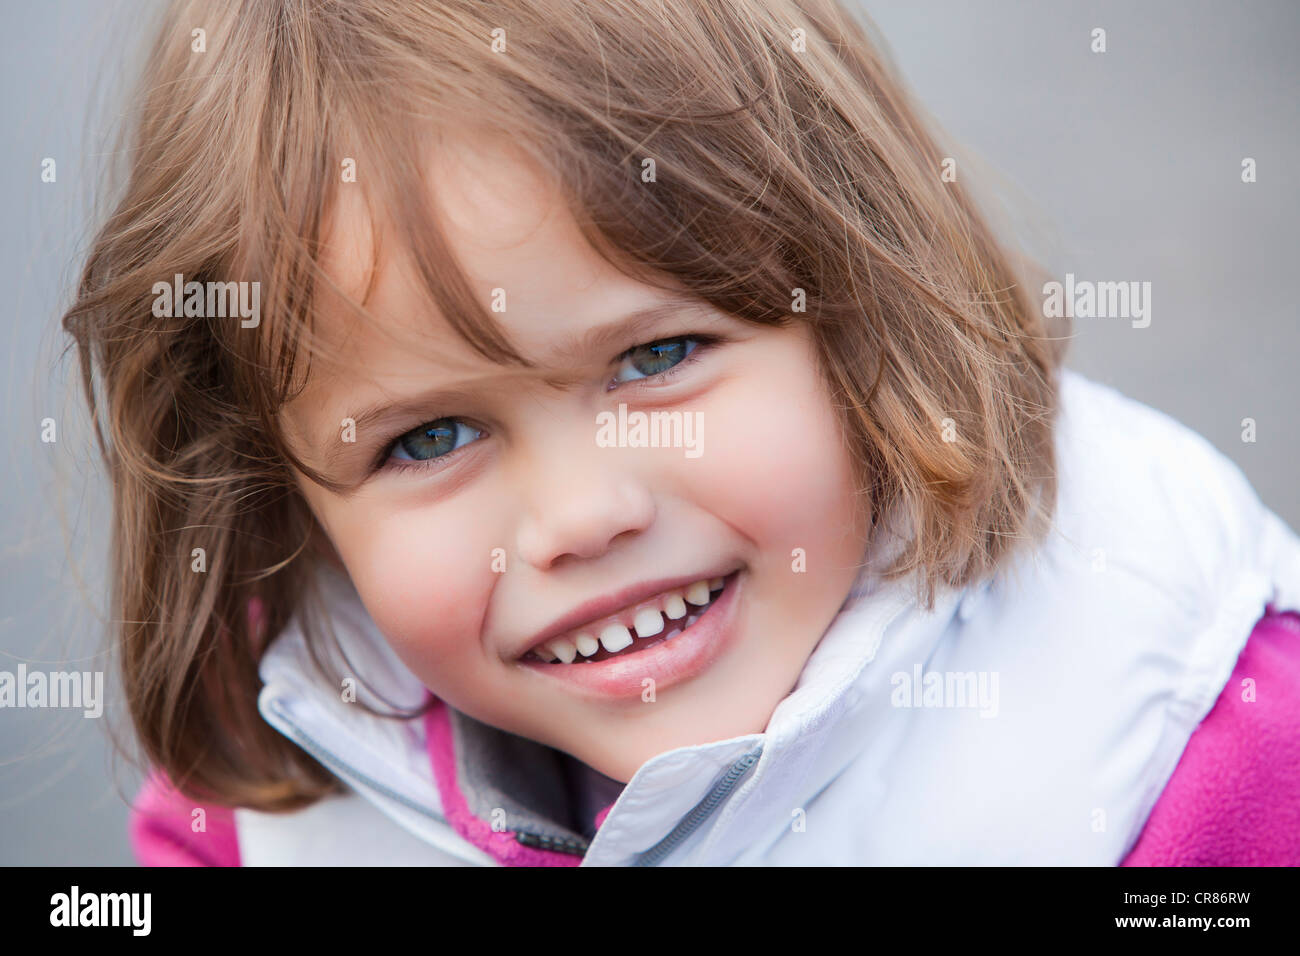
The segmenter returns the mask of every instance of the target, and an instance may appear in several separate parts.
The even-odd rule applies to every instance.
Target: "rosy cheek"
[[[819,547],[818,540],[838,532],[851,508],[852,482],[832,410],[809,383],[787,378],[779,390],[763,386],[761,375],[734,383],[706,408],[703,455],[687,466],[705,465],[693,488],[711,496],[709,509],[763,547],[783,549]]]
[[[457,521],[455,508],[426,508],[411,513],[401,509],[358,525],[351,533],[351,549],[344,543],[339,547],[364,604],[397,653],[410,664],[419,663],[420,676],[427,677],[426,669],[451,668],[479,650],[479,627],[491,584],[490,547],[478,547],[471,523]],[[481,560],[472,559],[481,551]]]

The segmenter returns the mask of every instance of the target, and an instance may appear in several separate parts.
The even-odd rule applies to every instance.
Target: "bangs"
[[[533,367],[510,342],[460,266],[437,209],[437,183],[429,180],[429,160],[455,115],[465,115],[466,90],[436,92],[426,84],[399,84],[396,79],[413,64],[393,62],[394,52],[365,41],[390,37],[345,30],[356,11],[330,8],[337,17],[323,17],[294,44],[272,44],[268,86],[281,92],[268,98],[240,176],[247,185],[240,199],[237,240],[223,272],[232,278],[261,282],[263,310],[267,317],[254,335],[236,328],[217,332],[238,367],[233,373],[241,403],[251,410],[279,453],[313,481],[335,488],[331,481],[300,459],[287,443],[278,412],[304,390],[315,365],[345,360],[319,331],[322,292],[339,305],[344,323],[365,323],[380,335],[390,335],[386,323],[367,308],[382,272],[398,261],[411,268],[421,313],[440,317],[477,353],[498,364]],[[475,128],[519,146],[529,140],[519,132],[481,123]],[[540,167],[539,149],[529,150],[530,163]],[[408,59],[418,59],[418,50],[404,50]],[[367,239],[354,234],[359,221]],[[375,90],[388,92],[376,102]]]

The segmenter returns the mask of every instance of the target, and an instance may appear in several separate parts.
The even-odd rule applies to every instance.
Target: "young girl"
[[[149,56],[130,144],[128,186],[93,247],[65,326],[75,339],[114,490],[115,640],[135,728],[154,771],[132,811],[131,839],[145,864],[508,864],[515,865],[1300,863],[1300,541],[1209,443],[1165,416],[1060,367],[1067,328],[1044,318],[1042,280],[1000,246],[861,26],[832,0],[605,2],[190,1],[171,6]]]

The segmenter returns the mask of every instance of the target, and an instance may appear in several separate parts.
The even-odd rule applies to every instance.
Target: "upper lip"
[[[688,586],[702,580],[709,580],[728,576],[739,568],[733,566],[725,570],[702,572],[671,578],[658,579],[634,584],[600,597],[591,599],[575,607],[529,638],[517,655],[521,657],[542,643],[569,632],[584,624],[606,617],[622,609],[667,591]]]

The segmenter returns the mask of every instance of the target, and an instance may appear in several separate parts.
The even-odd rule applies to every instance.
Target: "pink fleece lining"
[[[1300,612],[1275,610],[1271,604],[1254,629],[1216,703],[1190,739],[1172,777],[1152,811],[1135,846],[1123,862],[1123,866],[1300,866],[1300,707]]]
[[[437,699],[425,718],[429,754],[444,813],[448,821],[464,839],[488,853],[501,864],[509,866],[579,866],[583,857],[561,852],[526,846],[518,842],[513,831],[493,831],[490,824],[472,813],[461,791],[457,777],[453,738],[447,706]],[[596,816],[597,828],[611,809],[612,804]]]
[[[128,837],[135,857],[143,866],[241,866],[240,855],[232,808],[208,804],[199,804],[183,796],[173,788],[163,774],[155,771],[149,775],[128,815]],[[194,824],[202,818],[205,829],[195,833]],[[199,809],[204,811],[201,818],[193,812]]]

